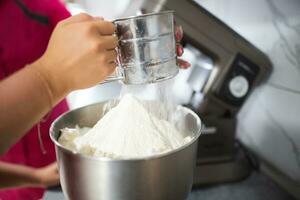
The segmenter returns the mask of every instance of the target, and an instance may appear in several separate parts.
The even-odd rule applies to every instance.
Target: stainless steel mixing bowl
[[[61,116],[54,121],[50,129],[50,136],[53,142],[55,143],[62,189],[66,198],[70,200],[182,200],[186,199],[191,189],[196,158],[197,142],[200,132],[201,122],[199,118],[195,113],[188,109],[182,108],[186,115],[181,121],[193,138],[190,142],[178,149],[162,154],[141,159],[123,159],[115,160],[107,158],[99,158],[86,156],[75,153],[67,149],[58,143],[61,129],[67,127],[83,126],[92,127],[101,117],[104,103],[98,103],[73,110]]]

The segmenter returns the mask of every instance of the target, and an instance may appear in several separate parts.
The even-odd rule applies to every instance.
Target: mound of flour
[[[62,135],[59,139],[60,143],[74,151],[87,155],[114,158],[132,158],[145,157],[175,149],[183,145],[191,140],[191,137],[185,137],[177,131],[173,124],[163,119],[159,119],[153,112],[149,112],[141,101],[132,96],[127,94],[121,100],[117,106],[113,108],[98,121],[93,128],[87,131],[85,130],[86,133],[81,133],[79,129],[62,129]]]

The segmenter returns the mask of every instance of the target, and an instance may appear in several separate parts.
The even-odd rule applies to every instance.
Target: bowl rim
[[[168,156],[185,149],[192,145],[192,144],[198,140],[201,134],[202,126],[202,122],[200,118],[195,112],[188,108],[180,105],[179,106],[183,109],[189,113],[194,116],[197,121],[197,122],[199,129],[195,134],[194,132],[194,136],[191,141],[183,145],[178,148],[149,156],[144,157],[122,158],[116,158],[102,157],[90,156],[82,154],[78,153],[80,152],[75,152],[65,147],[61,144],[59,143],[57,139],[54,138],[54,125],[62,118],[72,112],[88,107],[106,103],[110,101],[111,100],[108,100],[87,105],[74,109],[68,111],[56,118],[51,124],[49,131],[49,135],[52,141],[55,145],[55,147],[60,149],[64,152],[69,154],[78,156],[82,158],[92,160],[96,160],[110,162],[131,161],[143,161],[156,159]]]

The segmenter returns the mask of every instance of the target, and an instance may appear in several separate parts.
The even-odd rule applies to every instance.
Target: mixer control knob
[[[240,75],[238,76],[237,76],[232,79],[231,80],[229,84],[229,89],[232,95],[237,98],[241,98],[245,96],[247,93],[249,89],[249,83],[247,79],[244,76]]]

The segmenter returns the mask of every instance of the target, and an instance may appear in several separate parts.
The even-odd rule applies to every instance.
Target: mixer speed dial
[[[247,93],[249,89],[249,83],[247,79],[244,76],[240,75],[235,77],[229,82],[229,89],[231,93],[234,97],[239,98],[244,97]]]

